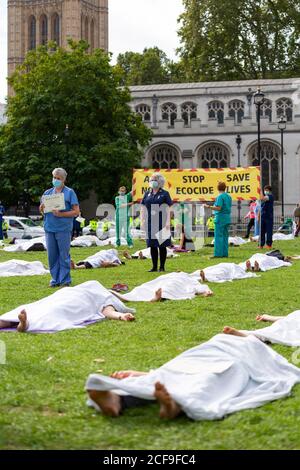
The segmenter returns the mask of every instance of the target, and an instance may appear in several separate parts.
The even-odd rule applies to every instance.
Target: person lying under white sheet
[[[36,237],[38,238],[33,238],[29,240],[23,239],[16,239],[14,243],[14,244],[3,247],[3,251],[10,252],[19,252],[40,251],[46,251],[46,242],[45,237]]]
[[[290,267],[292,263],[285,261],[281,260],[274,256],[270,256],[265,254],[260,253],[256,253],[248,260],[239,264],[245,271],[254,271],[256,272],[261,271],[265,272],[266,271],[283,267]]]
[[[0,263],[0,277],[26,276],[41,275],[49,274],[49,270],[46,269],[40,261],[27,262],[29,261],[12,259],[8,261]]]
[[[214,337],[209,341],[186,351],[157,369],[147,373],[132,371],[125,371],[115,372],[111,377],[95,374],[91,374],[88,378],[85,387],[89,397],[88,404],[108,416],[119,417],[126,408],[133,406],[145,405],[156,400],[160,406],[159,414],[161,418],[172,419],[183,413],[188,417],[194,420],[209,420],[220,419],[231,413],[246,409],[255,408],[269,402],[289,395],[292,388],[295,384],[300,382],[300,370],[252,335],[246,338],[230,337],[222,334]]]
[[[107,318],[116,320],[127,321],[131,321],[135,318],[133,315],[134,310],[127,307],[97,281],[88,281],[74,287],[66,287],[58,290],[53,294],[33,303],[22,305],[0,316],[0,329],[15,328],[20,332],[53,332],[82,327],[86,324],[98,322]]]
[[[244,279],[248,278],[257,277],[255,273],[247,273],[241,266],[234,263],[221,263],[205,268],[202,270],[197,270],[189,276],[203,281],[201,282],[210,282],[221,283],[240,279]]]
[[[121,266],[122,262],[119,258],[118,251],[115,249],[111,249],[107,250],[102,250],[93,255],[90,256],[84,260],[79,262],[75,264],[76,263],[71,259],[71,269],[84,269],[101,268],[116,267]]]
[[[151,259],[151,249],[149,248],[148,248],[138,251],[131,255],[128,250],[126,250],[123,252],[123,256],[127,259]],[[169,258],[178,257],[179,255],[174,253],[173,250],[167,247],[167,258]]]
[[[102,246],[102,243],[98,237],[94,235],[83,235],[81,236],[80,236],[71,241],[71,246],[76,247],[85,247],[98,246]]]
[[[227,334],[244,337],[246,336],[253,335],[265,342],[267,342],[289,346],[296,347],[300,346],[300,310],[297,310],[286,316],[273,316],[265,314],[256,316],[256,321],[269,322],[274,323],[270,326],[255,330],[239,330],[228,326],[224,327],[223,332]]]
[[[133,289],[131,292],[124,294],[120,294],[113,291],[111,292],[123,301],[137,301],[135,302],[147,301],[154,302],[164,300],[180,300],[193,299],[195,296],[200,295],[204,297],[210,296],[213,294],[207,285],[198,283],[200,282],[195,278],[191,278],[190,275],[183,272],[175,272],[163,275],[162,275]]]

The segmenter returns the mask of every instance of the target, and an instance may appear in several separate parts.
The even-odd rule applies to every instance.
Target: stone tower
[[[108,0],[8,0],[8,75],[11,75],[17,66],[22,63],[28,50],[33,49],[41,44],[45,44],[50,40],[54,40],[61,46],[66,47],[68,38],[76,40],[84,39],[88,41],[91,51],[95,48],[101,48],[108,52]]]

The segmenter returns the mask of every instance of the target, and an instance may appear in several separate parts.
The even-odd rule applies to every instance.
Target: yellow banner
[[[164,176],[166,180],[165,189],[169,191],[173,202],[194,201],[211,201],[215,200],[218,194],[217,186],[220,181],[225,182],[227,187],[227,192],[231,195],[233,200],[254,200],[260,197],[260,167],[247,167],[245,168],[200,169],[193,169],[183,170],[179,169],[169,170],[164,170],[142,169],[134,170],[133,177],[133,199],[137,202],[141,201],[145,193],[149,188],[149,181],[151,176],[154,172],[158,172]]]

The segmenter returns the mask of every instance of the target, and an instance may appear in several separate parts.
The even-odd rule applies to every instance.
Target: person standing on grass
[[[121,244],[121,239],[122,235],[126,238],[127,244],[129,248],[133,247],[133,243],[132,239],[130,235],[130,218],[129,209],[133,204],[131,191],[128,194],[125,186],[121,186],[118,193],[119,195],[115,198],[116,214],[116,245],[119,247]]]
[[[2,226],[3,222],[3,218],[5,211],[4,205],[3,207],[1,200],[0,202],[0,240],[3,240],[3,230]]]
[[[268,249],[272,248],[273,224],[274,202],[274,197],[272,194],[272,187],[268,185],[264,187],[264,195],[261,199],[261,215],[260,234],[259,247],[263,249],[265,242]]]
[[[78,200],[74,190],[65,185],[67,174],[65,170],[61,168],[57,168],[52,171],[53,178],[52,180],[53,188],[49,189],[44,192],[43,196],[52,195],[63,193],[65,205],[65,210],[54,210],[44,215],[44,225],[50,273],[52,278],[49,287],[68,286],[72,283],[70,273],[71,266],[70,247],[74,217],[78,217],[80,212]],[[41,213],[44,213],[44,205],[42,196],[40,208]]]
[[[215,237],[214,242],[214,257],[217,258],[224,257],[228,257],[228,250],[229,228],[231,221],[231,217],[232,199],[230,195],[226,192],[226,186],[225,182],[218,182],[218,188],[219,194],[213,206],[204,203],[204,207],[208,209],[213,210],[215,215],[215,229],[214,233]]]
[[[249,206],[249,211],[244,218],[245,219],[249,219],[247,230],[245,237],[247,239],[249,238],[252,227],[256,226],[255,225],[255,215],[256,201],[250,201]]]

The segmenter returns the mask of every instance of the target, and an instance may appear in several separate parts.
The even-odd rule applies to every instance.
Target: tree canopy
[[[293,77],[300,74],[300,0],[182,0],[186,11],[180,16],[181,26],[179,33],[181,44],[179,51],[180,56],[183,62],[187,81],[222,80]]]
[[[131,178],[131,168],[140,165],[143,150],[151,138],[151,131],[142,123],[141,118],[132,111],[129,105],[131,98],[128,89],[122,86],[123,74],[110,64],[110,56],[99,49],[88,55],[88,44],[82,41],[78,43],[70,41],[68,50],[57,48],[51,43],[28,53],[24,63],[9,80],[15,94],[8,101],[7,111],[8,121],[0,130],[0,173],[1,177],[0,198],[8,204],[14,204],[19,194],[23,192],[25,183],[32,199],[37,201],[45,189],[51,185],[51,170],[55,167],[64,167],[69,175],[68,184],[74,188],[82,199],[88,196],[91,190],[95,190],[99,201],[110,201],[119,184]]]

